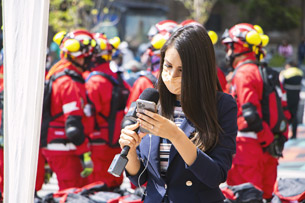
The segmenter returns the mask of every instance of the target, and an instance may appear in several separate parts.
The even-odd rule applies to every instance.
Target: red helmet
[[[60,47],[64,57],[70,57],[73,59],[78,58],[82,58],[86,57],[91,56],[93,52],[96,45],[96,42],[93,37],[91,33],[85,30],[76,30],[66,34],[61,42]]]
[[[203,26],[198,22],[197,21],[190,19],[186,19],[188,20],[185,20],[179,24],[180,27],[185,26],[190,24]]]
[[[253,46],[261,46],[262,44],[261,33],[258,33],[262,31],[257,29],[253,25],[246,23],[241,23],[234,26],[228,30],[226,29],[223,35],[222,36],[222,43],[226,45],[233,44],[234,44],[234,53],[250,52],[254,51],[252,49]]]
[[[167,32],[171,33],[178,24],[178,23],[172,20],[164,20],[152,26],[151,27],[148,32],[148,38],[150,39],[157,34],[161,32]]]
[[[95,33],[94,36],[95,42],[96,40],[97,46],[95,48],[95,54],[93,55],[98,56],[103,58],[107,61],[109,61],[111,60],[112,52],[113,48],[104,34],[100,33]]]

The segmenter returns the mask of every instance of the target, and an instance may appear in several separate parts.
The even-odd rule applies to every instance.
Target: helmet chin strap
[[[234,58],[245,54],[253,52],[250,50],[246,51],[240,53],[237,53],[232,55]]]
[[[226,57],[227,64],[232,68],[234,69],[233,64],[235,58],[242,55],[249,53],[251,53],[252,52],[250,48],[248,49],[250,50],[238,53],[234,53],[234,43],[230,43],[231,48],[232,52],[232,54],[230,56]]]

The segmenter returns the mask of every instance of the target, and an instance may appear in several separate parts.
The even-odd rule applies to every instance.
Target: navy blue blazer
[[[147,168],[141,176],[139,181],[141,185],[147,181],[146,195],[144,201],[146,203],[161,203],[166,193],[170,202],[177,203],[189,203],[223,202],[224,197],[219,187],[221,183],[226,181],[228,171],[231,167],[233,155],[236,150],[237,118],[237,104],[231,96],[222,92],[218,94],[218,121],[223,130],[219,137],[219,141],[215,148],[206,154],[197,148],[197,157],[194,163],[190,167],[186,164],[173,145],[170,151],[169,164],[165,179],[161,177],[160,172],[159,147],[160,143],[160,137],[152,135],[144,137],[137,149],[138,156],[142,165],[137,175],[131,176],[126,171],[126,175],[134,185],[138,186],[138,179],[149,159]],[[180,127],[188,137],[195,130],[190,122],[185,118]],[[151,137],[151,150],[149,158],[148,156],[150,142]]]

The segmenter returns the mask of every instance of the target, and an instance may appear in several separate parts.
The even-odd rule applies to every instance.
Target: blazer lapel
[[[180,126],[180,129],[183,130],[187,137],[189,137],[192,132],[194,132],[195,128],[191,126],[188,122],[186,118],[182,121],[182,122]],[[169,164],[168,164],[169,166],[171,162],[177,153],[177,151],[173,144],[170,149]]]

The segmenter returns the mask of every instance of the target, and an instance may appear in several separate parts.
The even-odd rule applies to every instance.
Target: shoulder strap
[[[74,71],[69,69],[64,69],[66,70],[57,73],[51,76],[49,80],[51,81],[50,87],[52,90],[52,83],[59,78],[66,75],[71,77],[72,80],[77,82],[84,83],[84,80],[80,74]],[[52,121],[58,118],[63,115],[63,112],[61,112],[57,114],[53,116],[52,115],[52,120],[50,121]]]
[[[106,78],[107,79],[115,86],[120,84],[119,83],[117,79],[116,79],[112,76],[103,72],[99,71],[94,71],[90,73],[86,79],[86,83],[92,76],[99,75]]]
[[[67,69],[64,70],[55,74],[50,77],[50,80],[54,81],[53,82],[59,78],[66,75],[70,77],[71,77],[72,80],[78,82],[83,83],[85,82],[83,78],[80,74],[73,70]]]
[[[259,66],[259,71],[262,78],[264,85],[264,89],[266,85],[266,88],[270,87],[268,88],[273,89],[275,89],[276,86],[279,81],[274,81],[277,80],[273,77],[275,77],[273,72],[270,72],[275,70],[273,70],[269,67],[264,66],[260,65]],[[269,69],[269,74],[268,72]]]
[[[247,60],[243,62],[236,67],[233,73],[232,78],[233,79],[234,78],[236,74],[238,69],[242,66],[246,64],[256,64],[257,66],[257,63],[251,60]]]

